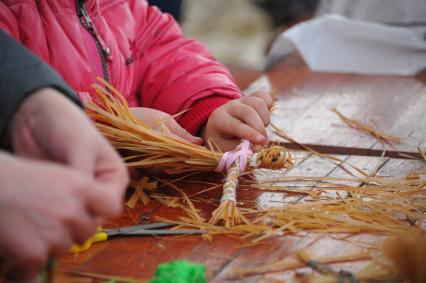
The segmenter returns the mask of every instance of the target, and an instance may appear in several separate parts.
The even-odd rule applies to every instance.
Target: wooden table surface
[[[392,149],[397,151],[416,152],[416,147],[423,142],[423,148],[426,148],[426,71],[413,77],[367,76],[360,75],[315,73],[310,71],[298,57],[292,57],[287,59],[256,81],[253,87],[263,86],[272,88],[277,94],[277,109],[273,112],[272,121],[293,138],[302,143],[348,147],[354,149],[382,149],[375,138],[346,126],[330,109],[335,107],[348,117],[376,125],[382,131],[402,138],[403,143]],[[360,247],[348,242],[336,239],[333,235],[303,233],[299,235],[287,235],[270,238],[265,245],[250,247],[241,247],[241,241],[232,237],[216,236],[211,243],[198,236],[172,237],[140,237],[111,239],[107,242],[94,245],[91,249],[77,256],[69,255],[60,259],[58,265],[60,269],[94,272],[114,276],[125,276],[142,279],[148,279],[152,277],[158,264],[176,259],[183,259],[207,265],[209,279],[213,282],[224,282],[236,267],[252,267],[280,260],[303,248],[308,248],[313,256],[342,255],[358,251]],[[106,226],[114,227],[131,225],[137,222],[153,221],[156,215],[176,219],[176,209],[168,208],[152,200],[148,206],[138,204],[136,208],[127,210],[119,219],[111,220]],[[310,154],[299,154],[296,166],[284,174],[290,176],[348,176],[336,165]],[[245,206],[261,208],[282,206],[289,201],[294,201],[295,197],[283,192],[242,188],[238,192],[238,199]],[[426,168],[425,162],[415,160],[392,158],[386,158],[379,169],[378,174],[388,176],[404,176],[409,170]],[[294,282],[294,270],[247,277],[226,282],[285,282]],[[222,192],[221,187],[199,195],[203,201],[195,203],[201,215],[208,219],[219,200]],[[214,173],[191,177],[192,182],[181,182],[177,185],[190,196],[206,187],[194,181],[205,181],[219,184],[222,178]],[[380,157],[356,155],[339,155],[342,159],[361,168],[367,172],[371,172],[376,169]],[[359,269],[365,262],[341,265],[346,269]],[[174,194],[172,190],[162,188],[162,192]],[[61,282],[62,275],[58,273],[55,281]],[[270,139],[280,139],[271,132]]]

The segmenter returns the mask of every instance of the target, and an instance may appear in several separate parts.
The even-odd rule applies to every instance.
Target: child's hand
[[[184,139],[192,143],[198,144],[202,144],[202,139],[198,137],[193,136],[178,124],[174,118],[170,115],[164,112],[155,109],[142,107],[137,107],[133,108],[130,108],[130,111],[138,118],[146,123],[155,130],[164,134],[169,135],[176,136]]]
[[[265,145],[268,141],[266,127],[270,122],[270,116],[269,109],[272,105],[273,101],[269,94],[262,91],[258,91],[250,96],[231,101],[216,109],[210,116],[204,130],[203,136],[206,141],[211,138],[216,142],[223,151],[229,151],[235,149],[242,139],[247,139],[254,145]]]

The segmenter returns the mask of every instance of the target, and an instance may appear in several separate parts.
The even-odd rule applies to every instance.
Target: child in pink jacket
[[[234,83],[228,71],[212,57],[210,53],[198,42],[183,36],[177,24],[171,16],[161,13],[157,8],[149,6],[144,0],[29,0],[25,1],[3,0],[0,4],[0,27],[54,68],[71,86],[81,97],[94,94],[90,86],[99,75],[107,80],[124,94],[134,113],[148,122],[154,117],[161,118],[191,109],[176,118],[179,125],[172,119],[168,123],[171,132],[196,143],[202,141],[193,135],[201,135],[203,139],[212,138],[225,150],[232,150],[243,137],[258,145],[267,143],[265,126],[269,123],[269,110],[272,100],[266,93],[260,92],[251,97],[241,98],[241,92]]]

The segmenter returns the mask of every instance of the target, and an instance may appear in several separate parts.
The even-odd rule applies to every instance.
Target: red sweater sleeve
[[[183,35],[178,25],[171,16],[162,13],[155,7],[148,6],[145,1],[134,0],[131,6],[139,27],[136,37],[132,42],[132,50],[138,65],[139,77],[139,87],[141,95],[141,106],[154,108],[171,114],[175,114],[190,108],[186,113],[177,118],[178,122],[190,132],[195,134],[206,121],[213,110],[230,100],[241,97],[241,91],[234,83],[232,77],[226,68],[215,60],[202,44]]]

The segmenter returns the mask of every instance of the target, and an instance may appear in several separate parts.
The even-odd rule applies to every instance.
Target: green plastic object
[[[193,263],[183,260],[176,260],[171,262],[162,264],[158,266],[156,272],[155,277],[150,280],[150,283],[206,283],[206,267],[202,264]]]

